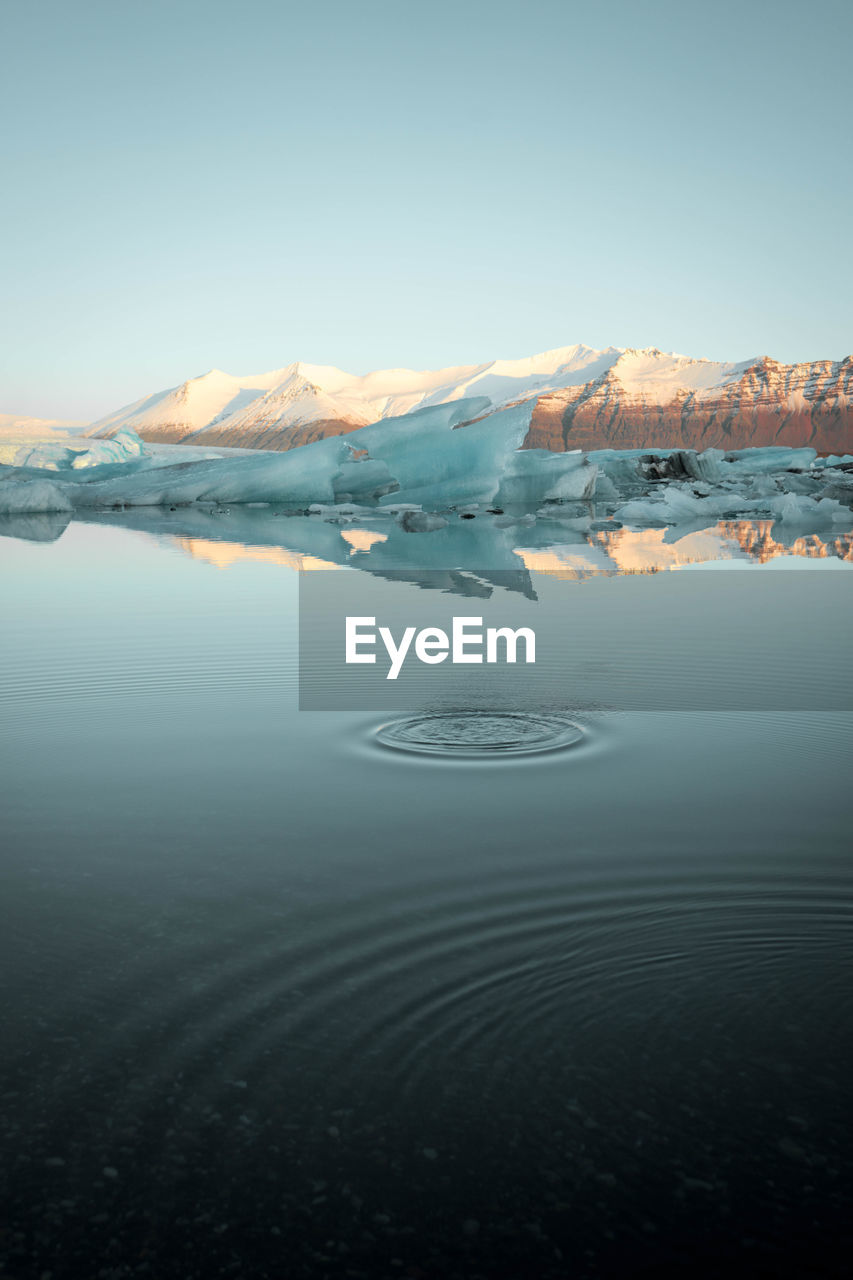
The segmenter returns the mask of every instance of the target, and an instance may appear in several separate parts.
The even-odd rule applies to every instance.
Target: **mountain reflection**
[[[406,534],[390,521],[387,532],[337,526],[313,517],[292,517],[275,530],[282,540],[275,546],[233,539],[224,530],[215,537],[175,537],[175,543],[182,551],[223,569],[244,561],[266,562],[297,570],[322,570],[346,566],[387,577],[412,577],[418,569],[453,564],[461,570],[475,570],[488,580],[484,566],[500,571],[504,587],[508,570],[519,575],[515,589],[530,594],[529,575],[543,575],[573,581],[594,575],[649,574],[715,562],[765,563],[778,558],[853,560],[853,533],[788,531],[787,535],[770,520],[720,522],[703,529],[659,528],[598,528],[585,531],[549,531],[550,538],[537,529],[493,530],[492,539],[471,536],[469,523],[450,536]],[[468,595],[477,594],[470,581],[455,584],[449,577],[444,589]],[[258,527],[253,532],[255,539],[262,533]]]
[[[783,555],[793,555],[806,558],[823,558],[832,557],[847,561],[853,561],[853,532],[819,536],[817,533],[796,535],[790,542],[778,541],[774,535],[776,527],[772,520],[725,522],[718,526],[726,535],[735,539],[743,551],[754,561],[764,563]]]
[[[596,520],[594,508],[559,507],[514,521],[482,512],[472,519],[449,513],[446,527],[427,533],[407,533],[394,518],[379,512],[296,514],[256,507],[205,508],[190,505],[173,510],[152,507],[87,513],[87,522],[114,525],[162,538],[181,552],[222,570],[251,561],[293,570],[355,569],[388,578],[402,578],[463,596],[488,595],[494,583],[527,596],[535,595],[533,583],[537,574],[574,581],[597,575],[650,574],[713,563],[765,564],[780,557],[853,562],[853,529],[817,528],[764,519],[718,521],[707,526],[627,527],[606,518]],[[0,524],[0,535],[49,542],[61,536],[68,524],[68,515],[5,516]]]

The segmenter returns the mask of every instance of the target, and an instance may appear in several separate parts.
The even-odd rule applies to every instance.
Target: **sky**
[[[768,354],[785,361],[843,357],[853,352],[853,163],[852,7],[847,0],[719,0],[715,3],[432,0],[429,5],[381,0],[227,0],[0,0],[0,412],[92,420],[119,406],[217,367],[238,374],[278,368],[298,359],[363,373],[380,367],[430,368],[524,355],[581,341],[592,346],[650,346],[723,360]]]

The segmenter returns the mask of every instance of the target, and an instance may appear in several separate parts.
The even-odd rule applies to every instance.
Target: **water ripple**
[[[153,935],[151,949],[103,984],[100,1046],[91,1056],[95,1075],[131,1055],[141,1097],[157,1098],[160,1082],[174,1079],[214,1105],[241,1079],[264,1096],[276,1094],[283,1072],[294,1085],[303,1078],[334,1107],[384,1081],[401,1108],[430,1109],[438,1079],[477,1077],[484,1096],[519,1080],[554,1107],[578,1058],[601,1061],[627,1036],[636,1051],[666,1050],[709,1022],[734,1046],[760,1024],[783,1019],[808,1036],[814,1028],[813,988],[817,976],[824,996],[843,1002],[848,977],[851,900],[845,875],[812,883],[807,868],[791,869],[774,881],[728,863],[671,884],[663,876],[622,870],[610,880],[575,875],[565,878],[554,866],[525,866],[490,883],[428,878],[295,918],[275,913],[260,930],[257,919],[234,919],[223,937]],[[551,1075],[555,1053],[564,1064],[561,1073]]]
[[[385,723],[375,730],[375,741],[383,747],[401,751],[453,758],[497,758],[557,751],[577,745],[583,738],[583,731],[576,723],[561,716],[515,711],[454,710],[415,714]]]

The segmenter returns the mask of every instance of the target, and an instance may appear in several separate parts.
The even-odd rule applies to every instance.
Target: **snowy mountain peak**
[[[696,438],[703,444],[772,443],[778,439],[814,443],[810,432],[827,439],[827,451],[846,451],[842,446],[853,401],[853,361],[823,361],[786,366],[766,356],[735,363],[696,358],[655,347],[598,349],[577,343],[526,356],[432,370],[390,368],[356,376],[334,366],[297,361],[260,375],[238,376],[216,369],[131,404],[92,425],[91,435],[110,435],[127,425],[145,439],[286,449],[326,436],[344,433],[373,422],[464,399],[485,401],[488,415],[501,407],[535,400],[529,443],[551,448],[678,446]]]

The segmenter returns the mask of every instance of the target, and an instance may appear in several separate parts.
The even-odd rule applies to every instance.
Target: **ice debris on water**
[[[595,469],[581,452],[565,453],[521,449],[529,428],[530,406],[520,405],[500,412],[483,421],[472,421],[487,402],[474,398],[421,410],[397,419],[388,419],[344,436],[329,437],[283,453],[268,451],[205,451],[189,450],[184,458],[173,449],[148,448],[126,428],[120,456],[108,462],[94,453],[86,466],[72,465],[54,471],[54,482],[75,510],[121,507],[276,502],[295,509],[357,507],[365,502],[393,509],[403,504],[431,511],[452,505],[555,501],[590,496],[594,487]],[[31,453],[26,466],[3,467],[0,478],[16,486],[39,477],[38,457]],[[92,441],[93,445],[114,445],[116,441]]]
[[[15,467],[28,467],[59,471],[87,468],[92,466],[113,463],[123,463],[145,455],[145,445],[131,428],[123,428],[107,439],[75,438],[73,442],[51,440],[22,445],[15,455],[14,462]]]
[[[70,498],[61,487],[48,480],[26,477],[21,479],[11,478],[3,478],[0,471],[0,515],[14,515],[35,512],[71,512],[74,508]]]
[[[412,533],[424,533],[433,532],[448,525],[448,521],[442,516],[415,509],[402,511],[397,518],[398,523],[405,532]]]
[[[0,516],[52,511],[68,513],[141,507],[198,508],[217,511],[275,503],[277,513],[301,511],[339,525],[387,514],[409,533],[435,532],[447,525],[447,512],[461,519],[487,517],[503,529],[528,526],[540,518],[578,522],[589,518],[593,502],[596,516],[612,518],[614,527],[708,523],[738,517],[827,526],[849,522],[853,496],[853,460],[848,455],[818,459],[813,448],[768,447],[728,451],[713,449],[606,450],[557,452],[525,448],[532,409],[528,402],[480,418],[487,401],[473,398],[427,408],[284,452],[148,446],[126,427],[109,440],[76,440],[73,447],[54,442],[30,445],[15,466],[0,466]]]

